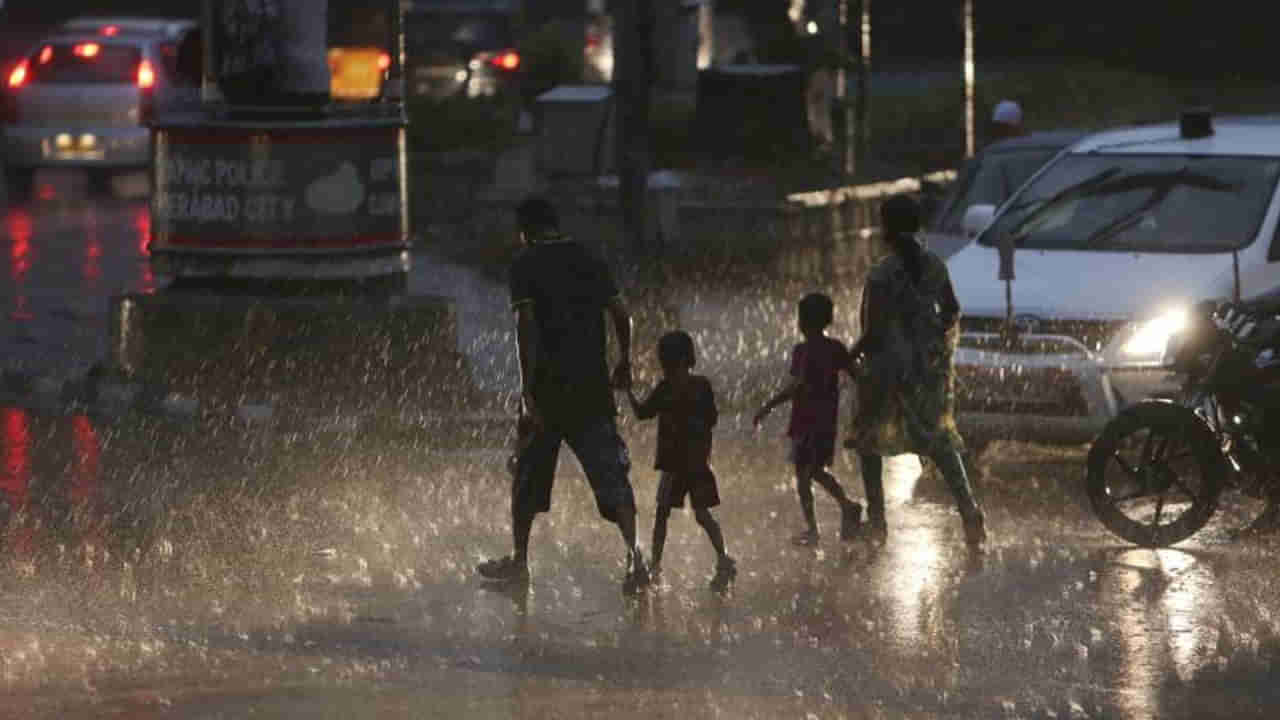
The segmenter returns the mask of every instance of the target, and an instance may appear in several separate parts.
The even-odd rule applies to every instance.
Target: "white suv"
[[[1238,296],[1246,299],[1280,292],[1280,240],[1276,239],[1280,209],[1280,117],[1213,119],[1206,113],[1185,115],[1182,122],[1101,132],[1081,140],[1042,169],[997,211],[989,205],[969,209],[968,225],[986,230],[947,261],[963,313],[961,346],[957,354],[957,408],[962,429],[978,438],[1020,437],[1063,442],[1087,442],[1121,407],[1175,389],[1161,361],[1166,339],[1181,325],[1187,308],[1198,300]],[[999,278],[1001,246],[1012,250],[1013,279],[1007,283]]]

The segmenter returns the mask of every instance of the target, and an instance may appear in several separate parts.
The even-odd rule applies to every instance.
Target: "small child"
[[[758,427],[775,406],[791,401],[792,409],[788,433],[792,443],[791,459],[795,466],[798,494],[807,529],[793,537],[792,542],[801,546],[817,545],[819,532],[814,510],[812,483],[816,482],[840,503],[842,513],[841,540],[852,540],[857,535],[861,519],[862,506],[848,497],[839,483],[827,470],[834,459],[839,403],[839,371],[851,372],[851,359],[845,345],[825,335],[825,330],[834,319],[833,301],[825,294],[813,293],[804,297],[799,304],[799,328],[806,339],[793,349],[789,384],[756,413],[754,424]]]
[[[672,509],[684,506],[684,497],[688,495],[698,523],[706,532],[717,554],[717,569],[711,583],[713,589],[725,590],[736,576],[736,562],[726,554],[721,528],[709,509],[720,504],[716,479],[709,464],[713,430],[718,418],[713,390],[707,377],[690,374],[696,362],[694,344],[690,335],[682,330],[662,335],[658,344],[658,355],[664,378],[643,402],[638,400],[633,388],[626,388],[633,409],[640,420],[659,417],[656,468],[660,473],[652,547],[651,576],[656,579],[660,570],[669,516]]]

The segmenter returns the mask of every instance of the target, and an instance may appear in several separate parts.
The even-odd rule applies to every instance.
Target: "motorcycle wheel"
[[[1128,408],[1107,425],[1091,447],[1088,459],[1087,492],[1095,514],[1110,531],[1129,542],[1146,547],[1161,547],[1175,544],[1190,537],[1206,525],[1216,510],[1223,480],[1223,463],[1213,435],[1194,413],[1185,407],[1168,402],[1150,401]]]

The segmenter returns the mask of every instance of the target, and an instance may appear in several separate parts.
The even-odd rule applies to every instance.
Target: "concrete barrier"
[[[401,296],[381,301],[316,297],[247,297],[170,291],[154,295],[126,295],[113,298],[110,320],[110,356],[107,363],[109,375],[197,399],[202,407],[263,406],[273,405],[299,412],[343,411],[392,407],[453,408],[470,406],[478,402],[465,359],[458,347],[456,312],[449,298],[431,296]]]

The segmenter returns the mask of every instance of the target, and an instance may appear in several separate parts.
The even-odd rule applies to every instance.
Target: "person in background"
[[[802,546],[815,546],[819,539],[819,530],[815,515],[812,485],[815,481],[839,502],[842,514],[841,540],[851,540],[857,535],[863,507],[849,498],[840,484],[828,470],[834,459],[839,405],[839,371],[851,371],[850,357],[844,344],[826,335],[825,330],[833,322],[834,309],[832,300],[824,294],[813,293],[804,297],[799,304],[799,328],[805,339],[793,349],[789,384],[755,414],[754,423],[757,428],[773,408],[790,401],[792,409],[788,433],[792,444],[791,459],[795,468],[798,496],[807,528],[792,538],[793,543]]]
[[[990,142],[995,142],[1024,135],[1023,114],[1021,106],[1015,101],[1006,99],[998,102],[993,111]]]
[[[627,449],[617,430],[612,387],[631,385],[631,318],[607,265],[559,231],[559,219],[552,205],[542,196],[530,196],[516,210],[518,230],[525,249],[513,264],[510,276],[511,303],[517,317],[517,345],[521,379],[520,433],[524,436],[517,452],[511,502],[513,554],[484,562],[476,570],[485,579],[506,582],[528,582],[528,543],[535,514],[549,511],[560,444],[567,443],[577,457],[592,488],[600,515],[618,526],[627,549],[627,568],[623,591],[636,592],[649,584],[649,573],[636,541],[636,506],[629,478],[630,463]],[[607,365],[605,314],[613,321],[621,357],[611,379]]]
[[[725,590],[736,576],[736,562],[726,552],[722,531],[710,509],[721,503],[716,478],[710,466],[713,427],[717,424],[718,413],[711,383],[705,376],[691,374],[697,362],[693,338],[685,331],[672,331],[660,337],[657,350],[664,377],[644,401],[640,401],[631,387],[626,388],[630,403],[637,417],[643,421],[658,416],[657,456],[655,466],[660,472],[651,554],[651,576],[656,583],[660,573],[669,517],[672,509],[683,507],[686,495],[694,511],[695,520],[705,531],[717,556],[716,572],[710,583],[714,590]]]
[[[861,311],[862,336],[851,350],[858,376],[858,408],[847,447],[858,450],[867,500],[868,525],[875,539],[883,541],[887,537],[882,457],[914,453],[934,461],[954,495],[969,545],[978,549],[986,542],[985,515],[975,500],[961,456],[963,442],[954,422],[954,350],[957,342],[960,309],[945,264],[915,239],[919,228],[919,210],[913,199],[899,194],[882,205],[882,225],[892,252],[872,270],[865,286]]]

